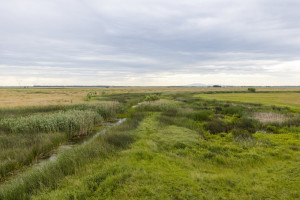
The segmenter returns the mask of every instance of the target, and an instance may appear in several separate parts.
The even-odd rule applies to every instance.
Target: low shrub
[[[158,95],[154,94],[150,94],[149,96],[148,94],[144,100],[145,101],[149,102],[159,100],[160,99]]]
[[[273,133],[278,133],[278,128],[276,126],[268,125],[266,128],[267,131]]]
[[[251,133],[252,133],[256,132],[256,127],[258,123],[255,120],[247,118],[235,118],[232,123],[232,127],[230,128],[237,129],[242,129],[247,131]]]
[[[256,93],[254,92],[256,92],[256,88],[248,88],[248,92]]]
[[[229,107],[224,107],[221,113],[223,114],[230,115],[237,115],[242,116],[244,112],[245,108],[244,110],[244,107],[240,106],[227,106]]]
[[[226,123],[223,121],[219,119],[214,119],[210,121],[208,121],[205,125],[205,129],[211,133],[212,134],[216,134],[224,132],[227,132],[228,131],[228,127]]]
[[[196,121],[205,121],[209,119],[210,119],[210,117],[213,113],[212,111],[208,110],[200,110],[202,111],[198,111],[193,113],[188,116],[190,118]]]

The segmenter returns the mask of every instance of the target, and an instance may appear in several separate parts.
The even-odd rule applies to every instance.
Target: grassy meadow
[[[200,97],[205,99],[225,101],[238,102],[261,104],[271,106],[289,107],[296,110],[300,111],[300,93],[292,92],[280,92],[282,93],[276,92],[278,93],[234,93],[228,94],[224,93],[206,94],[198,94],[194,96],[199,97]]]
[[[0,114],[0,200],[19,199],[194,199],[300,199],[300,108],[298,88],[257,88],[257,93],[248,93],[246,88],[197,88],[163,87],[143,88],[125,87],[123,88],[76,88],[0,89],[12,94],[19,90],[31,100],[24,103],[16,103],[19,97],[15,97],[15,102],[5,105],[1,103]],[[121,125],[107,128],[106,134],[101,134],[90,141],[58,153],[56,159],[47,161],[40,165],[34,165],[40,158],[51,155],[52,151],[73,138],[91,134],[109,121],[118,118],[127,118]],[[72,94],[78,100],[57,102],[47,99],[50,91],[55,97],[55,91],[59,91],[56,97],[63,99],[65,94]],[[34,106],[30,102],[33,98],[30,94],[37,94],[49,104],[40,103]]]

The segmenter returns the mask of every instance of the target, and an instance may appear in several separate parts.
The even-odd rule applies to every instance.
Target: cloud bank
[[[50,1],[42,0],[12,0],[0,2],[0,85],[128,85],[186,85],[195,83],[233,85],[300,85],[300,2],[293,0],[280,1],[256,0],[190,0],[182,1],[166,0],[162,1],[154,0],[149,1],[145,0],[54,0]]]

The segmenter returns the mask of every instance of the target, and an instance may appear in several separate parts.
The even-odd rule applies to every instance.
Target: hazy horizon
[[[205,0],[201,1],[189,0],[182,2],[168,0],[162,1],[130,0],[126,1],[116,0],[105,1],[87,0],[82,1],[58,0],[48,1],[42,0],[13,0],[0,2],[0,86],[62,85],[66,86],[77,85],[91,86],[98,85],[121,86],[187,86],[192,84],[246,86],[300,86],[300,2],[292,0],[283,1],[251,0],[240,1],[236,0]]]

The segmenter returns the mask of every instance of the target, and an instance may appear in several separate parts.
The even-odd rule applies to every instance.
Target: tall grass
[[[116,102],[105,102],[105,103],[87,104],[79,104],[65,108],[68,109],[82,110],[84,111],[88,110],[96,112],[104,118],[105,120],[110,119],[116,117],[116,114],[120,112],[124,112],[124,107],[120,104]]]
[[[0,182],[7,178],[9,176],[17,169],[21,168],[25,165],[29,165],[37,159],[48,155],[50,151],[69,139],[76,135],[88,134],[92,128],[100,123],[105,119],[110,119],[115,117],[117,113],[122,111],[122,107],[117,102],[102,102],[95,104],[80,104],[68,106],[48,106],[28,107],[10,109],[6,109],[4,118],[0,120]],[[59,111],[56,109],[62,109]]]
[[[43,133],[58,132],[65,132],[69,134],[86,134],[94,125],[99,123],[102,121],[102,117],[98,113],[91,111],[70,110],[65,112],[61,111],[57,113],[49,114],[39,114],[16,118],[12,118],[2,119],[0,122],[0,128],[3,132],[10,133],[38,133],[45,132]]]
[[[116,113],[117,112],[122,111],[123,108],[119,103],[115,102],[103,102],[99,103],[87,104],[63,105],[57,105],[35,106],[27,106],[8,108],[0,108],[0,119],[11,117],[25,116],[38,113],[48,113],[60,111],[77,110],[90,110],[98,112],[103,118],[110,117],[114,117]]]
[[[107,133],[97,138],[90,143],[65,151],[58,155],[57,159],[44,165],[39,168],[33,168],[12,181],[4,185],[0,189],[0,200],[30,199],[30,196],[39,190],[48,187],[55,187],[62,178],[68,175],[76,173],[77,170],[97,157],[105,157],[117,150],[127,147],[130,143],[134,141],[134,135],[130,134],[128,131],[136,128],[141,120],[144,118],[144,114],[138,113],[134,113],[122,124],[107,131]]]
[[[53,133],[49,134],[45,133],[35,134],[0,134],[0,182],[12,174],[13,171],[25,165],[29,165],[30,164],[39,157],[47,156],[48,153],[54,148],[58,146],[67,139],[67,135],[59,132],[57,133]]]
[[[0,108],[0,119],[3,118],[13,116],[23,116],[35,113],[44,113],[57,111],[62,110],[67,108],[69,106],[63,105],[49,105],[45,106],[25,106],[21,107],[5,108]]]

